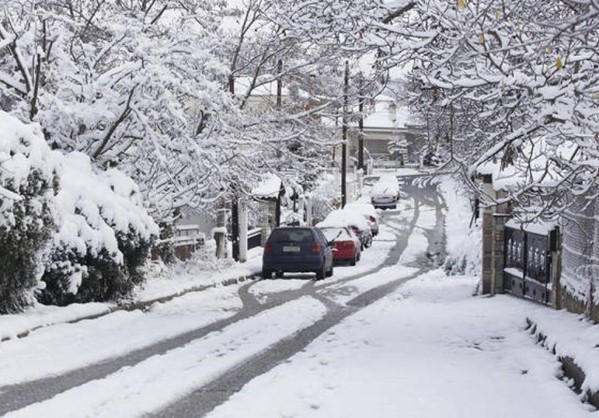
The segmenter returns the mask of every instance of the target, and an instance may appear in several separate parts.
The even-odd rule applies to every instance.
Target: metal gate
[[[551,252],[555,243],[555,230],[548,235],[543,235],[513,228],[505,227],[504,258],[503,287],[504,291],[524,298],[531,299],[544,304],[551,304],[551,265],[552,259]]]

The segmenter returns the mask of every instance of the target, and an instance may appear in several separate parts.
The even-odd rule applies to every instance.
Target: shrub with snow
[[[80,153],[63,154],[49,149],[39,128],[35,125],[24,125],[6,113],[0,112],[0,125],[3,135],[0,145],[0,263],[0,312],[19,310],[32,300],[33,289],[39,288],[38,297],[42,303],[66,304],[72,302],[101,301],[126,295],[137,284],[144,280],[141,268],[147,258],[150,246],[158,232],[158,228],[143,207],[137,184],[116,169],[96,173],[88,156]]]
[[[54,239],[49,265],[41,280],[47,285],[40,293],[40,302],[63,305],[74,302],[102,301],[125,296],[135,285],[144,281],[140,269],[147,258],[151,244],[159,232],[157,227],[142,206],[139,190],[132,180],[117,170],[110,170],[96,175],[88,156],[75,152],[59,159],[57,167],[60,185],[55,201],[58,211],[58,229]]]
[[[17,312],[32,301],[32,291],[37,285],[42,269],[41,262],[45,248],[50,241],[54,227],[51,207],[55,179],[46,145],[38,128],[34,126],[25,126],[4,112],[0,112],[0,124],[2,133],[0,137],[0,313]]]

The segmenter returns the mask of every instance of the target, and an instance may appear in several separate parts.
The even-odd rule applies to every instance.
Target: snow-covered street
[[[446,207],[431,184],[406,187],[399,209],[382,214],[381,231],[356,267],[336,266],[333,277],[314,283],[311,275],[287,274],[284,279],[255,281],[195,292],[140,310],[115,312],[99,318],[38,329],[25,338],[0,343],[0,411],[8,417],[133,417],[145,415],[167,417],[362,417],[366,416],[389,417],[578,417],[596,415],[560,378],[560,365],[556,357],[538,343],[526,323],[548,309],[507,296],[485,297],[475,296],[478,278],[467,276],[446,276],[433,256],[457,238],[444,239]],[[488,407],[495,402],[504,406],[500,409]]]
[[[599,418],[599,0],[378,0],[0,0],[0,417],[15,418],[369,418]]]

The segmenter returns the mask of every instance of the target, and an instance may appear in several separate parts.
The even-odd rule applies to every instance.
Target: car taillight
[[[268,253],[272,252],[272,245],[270,244],[266,244],[264,248],[264,253]]]
[[[312,246],[312,251],[316,253],[320,253],[321,249],[321,245],[317,243]]]

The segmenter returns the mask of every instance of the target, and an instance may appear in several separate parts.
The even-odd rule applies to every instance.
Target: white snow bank
[[[548,311],[533,311],[529,316],[536,326],[536,333],[545,337],[544,345],[550,350],[555,350],[556,356],[565,357],[571,357],[578,366],[587,374],[582,387],[583,392],[589,391],[599,392],[599,325],[593,323],[580,315],[569,313],[565,311]]]

